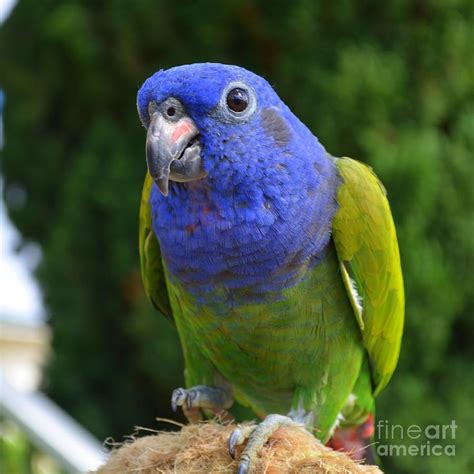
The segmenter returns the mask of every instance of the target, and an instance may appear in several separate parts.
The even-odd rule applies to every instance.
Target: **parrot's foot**
[[[233,399],[229,392],[221,388],[216,388],[200,385],[188,389],[178,388],[173,391],[171,399],[172,411],[176,411],[177,407],[181,406],[185,415],[191,423],[199,421],[199,409],[209,410],[216,414],[223,412],[232,405]]]
[[[255,427],[238,427],[230,435],[228,447],[231,457],[235,457],[236,446],[244,442],[248,437],[248,442],[241,455],[239,464],[237,474],[245,474],[249,473],[259,451],[264,445],[276,430],[283,426],[294,426],[304,428],[304,424],[294,421],[289,417],[277,414],[270,414],[260,424]]]

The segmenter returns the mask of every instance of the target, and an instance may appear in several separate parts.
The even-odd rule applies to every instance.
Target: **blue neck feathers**
[[[205,304],[222,302],[234,304],[244,304],[277,297],[282,290],[298,283],[305,275],[307,270],[319,262],[329,241],[332,218],[337,208],[336,195],[339,179],[332,159],[305,126],[297,120],[286,133],[278,124],[272,127],[273,133],[262,133],[263,127],[255,127],[255,136],[243,140],[228,126],[219,133],[203,135],[203,159],[209,176],[205,179],[188,183],[170,182],[170,194],[165,198],[153,187],[150,198],[154,231],[159,240],[163,258],[172,277]],[[259,150],[250,150],[248,144],[253,142],[259,143]],[[287,109],[283,112],[292,121],[295,117]],[[306,138],[296,142],[295,135]],[[265,119],[262,113],[262,126]]]

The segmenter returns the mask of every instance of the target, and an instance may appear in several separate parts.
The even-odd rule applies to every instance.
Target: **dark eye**
[[[176,113],[176,109],[173,107],[171,106],[167,108],[166,112],[169,117],[173,117],[175,114]]]
[[[241,88],[234,88],[228,92],[226,100],[228,108],[235,112],[241,112],[245,111],[249,103],[249,99],[247,91]]]

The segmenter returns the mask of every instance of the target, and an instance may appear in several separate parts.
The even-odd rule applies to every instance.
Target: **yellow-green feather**
[[[167,292],[167,288],[159,244],[152,228],[151,213],[151,207],[149,203],[150,194],[153,180],[147,171],[142,192],[139,217],[139,249],[142,279],[147,297],[156,309],[163,315],[169,319],[173,319],[172,313]]]
[[[363,337],[364,344],[371,359],[375,386],[374,395],[378,394],[390,380],[398,361],[404,321],[404,291],[397,236],[385,189],[370,167],[350,158],[336,159],[336,164],[343,181],[339,188],[337,196],[339,207],[333,221],[333,236],[343,276]],[[361,297],[362,314],[358,308],[350,289],[349,277],[353,279]]]

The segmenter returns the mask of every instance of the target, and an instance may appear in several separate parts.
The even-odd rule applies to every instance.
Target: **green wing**
[[[349,158],[336,159],[336,165],[342,178],[337,197],[339,208],[333,220],[333,237],[337,251],[341,270],[362,334],[364,343],[371,360],[375,385],[374,394],[378,394],[390,380],[398,361],[404,321],[404,293],[399,251],[395,228],[385,189],[370,167]],[[359,297],[354,293],[354,285]]]
[[[147,173],[142,192],[139,219],[139,249],[142,279],[147,296],[150,301],[157,310],[171,321],[173,318],[168,295],[165,275],[158,241],[152,229],[150,204],[149,199],[153,181],[148,172]]]

